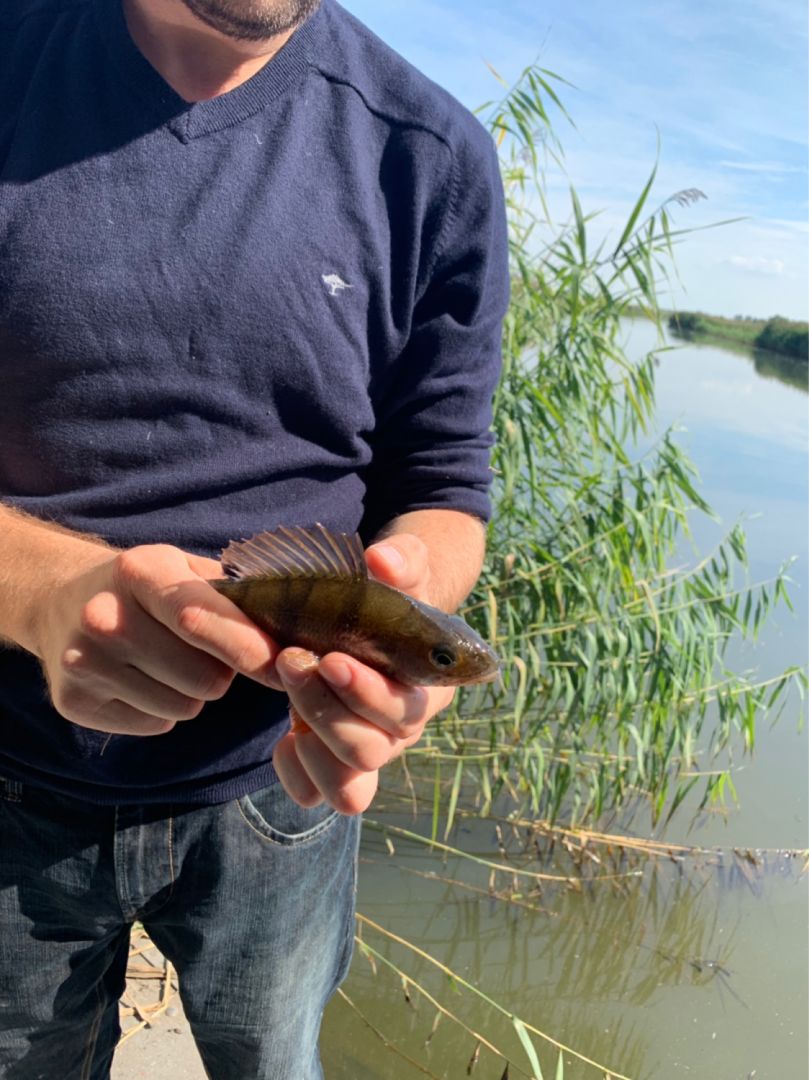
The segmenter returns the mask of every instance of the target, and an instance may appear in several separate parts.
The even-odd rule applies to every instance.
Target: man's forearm
[[[480,574],[485,553],[485,527],[479,519],[459,511],[434,509],[412,511],[394,519],[383,528],[375,539],[376,543],[394,535],[404,533],[417,535],[427,547],[430,572],[428,602],[446,611],[455,611],[469,594]]]
[[[110,549],[94,536],[85,536],[40,520],[0,503],[0,535],[2,539],[2,558],[0,562],[0,638],[38,654],[36,620],[55,584],[85,567],[90,568],[110,558]]]
[[[111,549],[96,537],[77,533],[38,519],[0,503],[0,534],[3,538],[3,557],[0,561],[0,638],[37,653],[36,612],[40,611],[54,585],[85,568],[90,569],[108,559]],[[402,533],[417,535],[428,548],[430,571],[429,601],[444,610],[453,611],[461,604],[475,584],[481,570],[485,547],[485,528],[479,520],[467,514],[450,510],[418,510],[399,516],[382,529],[375,542]]]

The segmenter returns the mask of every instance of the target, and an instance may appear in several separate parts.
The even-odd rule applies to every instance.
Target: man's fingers
[[[320,677],[326,682],[346,708],[397,739],[407,738],[420,731],[426,721],[431,700],[429,692],[425,688],[405,686],[388,678],[381,673],[344,654],[334,652],[324,656],[317,669]],[[453,696],[450,689],[447,700]]]
[[[134,602],[126,604],[115,593],[100,593],[84,606],[82,628],[90,644],[80,647],[85,669],[101,672],[110,670],[110,659],[116,662],[116,679],[119,671],[125,677],[128,665],[183,696],[204,700],[214,700],[223,696],[231,685],[234,675],[233,670],[215,658],[181,640]],[[124,694],[118,694],[122,699],[143,707]],[[81,676],[81,663],[74,674]],[[97,665],[91,664],[94,659],[99,661]]]
[[[150,615],[184,641],[216,658],[229,667],[266,684],[277,649],[275,643],[229,600],[218,592],[207,582],[192,576],[187,556],[178,549],[163,545],[129,549],[116,559],[116,579]]]
[[[280,740],[273,751],[273,765],[286,792],[295,802],[305,807],[313,807],[325,801],[340,813],[351,815],[363,812],[370,804],[376,791],[378,772],[359,773],[346,767],[334,757],[314,732],[299,732],[295,734],[289,733]]]
[[[353,713],[343,703],[317,674],[317,660],[304,650],[291,648],[283,651],[279,656],[277,667],[293,708],[308,727],[312,729],[337,759],[350,769],[362,771],[373,771],[387,763],[396,752],[398,739]]]
[[[81,726],[105,733],[147,737],[165,734],[175,727],[176,721],[145,714],[127,703],[117,700],[109,700],[93,714],[89,713],[81,722]]]
[[[226,578],[221,562],[215,559],[196,555],[189,553],[184,553],[188,565],[194,573],[204,580],[221,580]]]
[[[104,673],[110,668],[108,655],[89,643],[82,647],[71,646],[64,653],[62,667],[63,677],[54,698],[54,704],[61,713],[76,723],[97,723],[108,715],[110,704],[125,704],[143,716],[175,722],[195,718],[205,704],[202,699],[180,693],[129,664],[118,664],[114,670],[114,681]]]
[[[289,732],[277,743],[273,752],[273,765],[281,783],[288,795],[297,803],[306,808],[315,807],[324,801],[323,796],[311,780],[300,762],[295,747],[297,737]]]
[[[328,803],[342,814],[351,815],[363,812],[372,802],[378,783],[378,771],[358,772],[337,759],[314,731],[297,733],[292,737],[295,741],[295,752],[300,763],[313,784],[322,794]]]

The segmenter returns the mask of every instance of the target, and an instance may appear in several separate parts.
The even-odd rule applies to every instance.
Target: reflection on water
[[[668,862],[648,866],[643,878],[618,888],[602,885],[581,891],[546,890],[541,898],[520,895],[511,901],[491,901],[440,880],[423,878],[424,856],[405,845],[391,858],[379,835],[366,841],[361,892],[363,911],[371,905],[385,928],[410,939],[465,979],[481,972],[487,993],[541,1029],[624,1075],[636,1078],[675,1075],[690,1062],[689,1047],[707,1037],[714,1046],[705,1076],[746,1076],[761,1058],[753,1045],[738,1046],[740,1072],[718,1071],[718,1062],[729,1063],[729,1043],[738,1042],[737,1028],[750,1020],[750,981],[743,974],[743,912],[716,875],[684,873],[682,867]],[[348,989],[352,1002],[408,1057],[428,1066],[436,1076],[463,1077],[476,1041],[443,1020],[441,1040],[429,1039],[437,1010],[411,988],[409,1004],[395,975],[358,957]],[[364,930],[363,937],[439,1001],[518,1063],[525,1064],[507,1021],[467,993],[455,993],[441,972],[397,944]],[[327,1030],[331,1080],[360,1076],[415,1076],[400,1058],[390,1072],[373,1057],[378,1044],[360,1050],[352,1037],[351,1066],[341,1059],[348,1018],[334,1009]],[[486,879],[452,858],[444,868],[448,878],[485,888]],[[689,1022],[666,1055],[666,1042],[653,1034],[654,1016],[664,1018],[669,1034],[676,1033],[678,1013]],[[567,1055],[565,1075],[569,1078],[593,1076],[592,1069]],[[538,1041],[541,1062],[551,1070],[557,1055]],[[499,1078],[503,1068],[490,1053],[491,1066],[480,1075]],[[761,1011],[756,1020],[758,1033],[767,1022]],[[478,847],[483,835],[468,837]]]
[[[671,341],[689,343],[695,347],[709,347],[736,354],[752,362],[755,370],[762,378],[775,380],[809,393],[809,364],[799,359],[725,340],[706,345],[705,339],[695,339],[693,335],[683,332],[671,333]]]
[[[809,367],[806,363],[761,350],[755,349],[753,353],[753,361],[756,372],[763,378],[776,380],[799,389],[805,392],[809,392]]]
[[[498,879],[494,886],[504,899],[491,898],[488,872],[454,857],[440,864],[422,848],[395,837],[392,856],[380,831],[365,830],[358,908],[383,927],[418,945],[536,1028],[630,1078],[805,1080],[809,1073],[807,1054],[807,875],[789,855],[763,857],[768,874],[731,848],[807,848],[808,734],[797,732],[797,705],[792,703],[775,728],[761,730],[754,758],[742,761],[733,776],[742,807],[705,817],[696,831],[680,816],[667,838],[729,851],[727,858],[624,859],[593,849],[594,873],[641,869],[641,874],[574,888]],[[702,489],[723,520],[694,522],[697,546],[705,552],[741,514],[753,515],[747,525],[752,579],[767,578],[785,556],[798,555],[791,573],[795,615],[781,611],[757,647],[738,652],[735,660],[768,675],[807,658],[807,431],[807,398],[802,388],[772,377],[764,358],[749,362],[720,348],[690,345],[661,353],[657,374],[660,423],[684,425],[683,438],[701,473]],[[399,976],[357,954],[345,991],[380,1034],[375,1035],[343,1000],[335,1000],[326,1014],[323,1049],[327,1080],[407,1080],[418,1077],[502,1079],[504,1063],[483,1046],[469,1074],[478,1040],[445,1017],[435,1027],[436,1008],[410,987],[408,1004]],[[364,929],[366,940],[418,982],[445,1008],[510,1056],[510,1080],[531,1072],[511,1022],[401,945]],[[496,856],[498,844],[491,823],[466,821],[452,841],[465,849]],[[655,347],[654,327],[634,323],[630,345],[638,353]],[[565,1080],[603,1075],[565,1054]],[[536,1038],[544,1075],[553,1077],[557,1053]],[[414,828],[402,814],[376,807],[374,817]],[[416,826],[429,834],[429,821]]]
[[[594,883],[585,889],[518,887],[511,900],[486,897],[488,873],[454,856],[438,867],[422,849],[396,839],[393,856],[379,832],[369,830],[365,837],[359,907],[390,932],[410,941],[528,1022],[623,1075],[634,1078],[679,1076],[730,1077],[803,1077],[805,999],[787,994],[789,964],[779,965],[772,924],[779,889],[799,890],[799,867],[774,859],[774,876],[732,871],[717,871],[716,861],[646,860],[642,877]],[[434,1034],[436,1008],[411,985],[407,997],[396,974],[357,955],[347,989],[353,1003],[406,1058],[392,1055],[378,1039],[357,1040],[357,1017],[343,1004],[331,1008],[325,1029],[329,1080],[423,1075],[407,1058],[450,1080],[464,1077],[477,1040],[444,1018]],[[424,958],[364,927],[363,938],[474,1031],[481,1033],[516,1064],[527,1065],[508,1020],[452,982]],[[805,922],[800,910],[793,912],[793,935],[780,942],[781,954],[805,959]],[[750,953],[750,914],[763,911],[770,929],[758,943],[770,956],[766,967]],[[465,849],[492,852],[491,826],[473,821],[462,838]],[[505,1065],[487,1050],[479,1063],[481,1077],[500,1078]],[[599,1074],[567,1054],[564,1074],[570,1080]],[[556,1052],[536,1039],[544,1072],[553,1076]],[[503,873],[501,896],[514,887]],[[514,867],[539,866],[512,856]],[[403,819],[390,814],[385,818],[394,825]]]

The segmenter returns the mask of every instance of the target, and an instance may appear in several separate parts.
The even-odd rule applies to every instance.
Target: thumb
[[[378,580],[401,590],[420,599],[426,598],[430,577],[430,572],[427,547],[421,539],[413,534],[402,533],[384,539],[366,549],[365,556],[370,574]]]
[[[186,555],[188,564],[191,570],[205,580],[215,580],[224,578],[224,574],[221,561],[188,553]]]

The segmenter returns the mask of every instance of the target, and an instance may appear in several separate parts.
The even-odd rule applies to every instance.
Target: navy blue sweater
[[[118,0],[5,0],[0,9],[0,501],[122,546],[161,541],[213,556],[230,540],[284,524],[322,523],[371,538],[383,523],[408,510],[445,507],[486,517],[491,399],[498,371],[501,324],[508,292],[505,216],[494,147],[478,121],[329,0],[249,82],[216,99],[189,105],[168,86],[131,42]],[[38,665],[27,653],[0,650],[0,773],[100,802],[215,801],[242,795],[272,780],[271,752],[286,725],[286,698],[243,679],[199,717],[156,739],[116,736],[101,755],[105,737],[67,722],[50,707]]]

